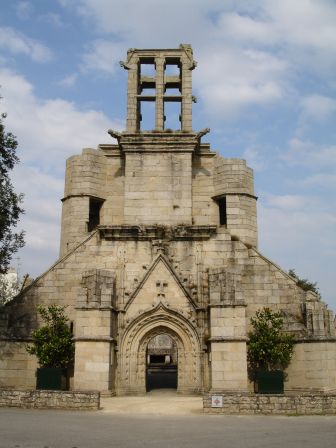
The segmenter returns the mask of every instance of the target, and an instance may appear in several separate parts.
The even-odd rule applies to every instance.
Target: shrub
[[[257,311],[255,317],[251,317],[251,323],[254,329],[248,333],[249,342],[248,343],[248,364],[251,375],[258,370],[265,370],[270,371],[279,369],[284,370],[289,364],[293,354],[294,346],[294,336],[286,334],[282,332],[283,326],[283,319],[280,312],[272,312],[268,307],[261,310]]]
[[[74,357],[74,344],[72,340],[72,335],[68,323],[68,319],[65,315],[65,307],[54,305],[50,305],[46,307],[40,305],[38,308],[39,313],[46,324],[32,333],[33,342],[31,346],[27,346],[26,349],[28,353],[36,356],[41,367],[67,368],[73,361]]]

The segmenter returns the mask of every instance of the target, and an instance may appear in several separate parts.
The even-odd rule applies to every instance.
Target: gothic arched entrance
[[[178,313],[168,309],[161,305],[155,310],[143,314],[133,321],[126,330],[122,339],[119,352],[118,359],[117,394],[142,394],[146,392],[146,385],[147,369],[149,349],[155,344],[156,338],[160,335],[168,336],[172,342],[172,351],[176,350],[177,391],[181,393],[197,393],[202,390],[201,359],[202,354],[198,335],[195,329],[186,318]]]

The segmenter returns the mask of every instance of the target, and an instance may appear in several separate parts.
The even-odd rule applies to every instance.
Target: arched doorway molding
[[[202,352],[201,351],[200,339],[196,330],[185,317],[176,311],[167,308],[161,303],[155,309],[142,314],[133,321],[126,330],[122,339],[119,351],[118,362],[118,383],[117,392],[120,394],[143,394],[146,390],[146,352],[149,341],[158,334],[165,333],[169,335],[174,341],[177,346],[178,354],[178,392],[183,393],[195,393],[200,392],[202,388],[201,361]]]

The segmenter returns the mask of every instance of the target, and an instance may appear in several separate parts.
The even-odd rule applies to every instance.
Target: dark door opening
[[[168,334],[163,333],[154,337],[149,341],[147,349],[146,364],[146,390],[148,392],[154,389],[177,389],[177,351],[176,344]]]

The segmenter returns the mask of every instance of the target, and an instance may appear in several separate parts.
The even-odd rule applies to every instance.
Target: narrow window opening
[[[147,131],[155,129],[155,102],[153,101],[141,101],[140,104],[140,130],[143,131]]]
[[[165,123],[164,127],[167,131],[169,129],[172,130],[181,130],[181,105],[180,101],[176,102],[165,101],[164,103],[164,107]]]
[[[219,219],[220,225],[226,226],[227,224],[227,212],[226,201],[226,197],[222,198],[217,201],[219,209]]]
[[[95,198],[90,198],[89,203],[89,212],[88,231],[90,232],[96,228],[100,223],[100,212],[103,202],[102,200]]]

